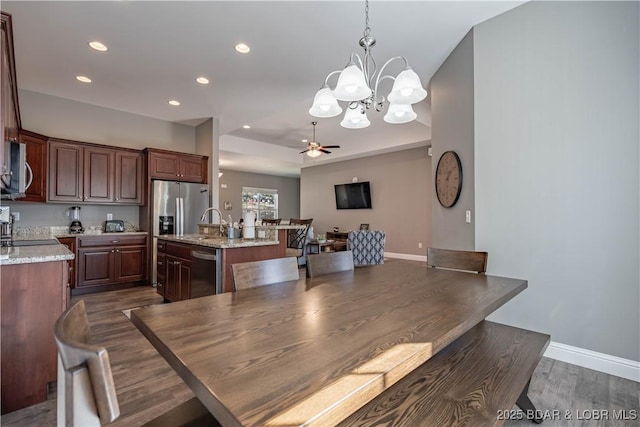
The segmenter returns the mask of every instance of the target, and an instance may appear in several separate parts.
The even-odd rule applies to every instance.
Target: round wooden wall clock
[[[454,206],[458,200],[461,192],[463,175],[461,162],[457,154],[453,151],[446,151],[440,158],[437,166],[435,180],[435,185],[437,197],[441,205],[446,208]]]

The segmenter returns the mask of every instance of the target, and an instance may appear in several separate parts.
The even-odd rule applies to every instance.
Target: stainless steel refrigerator
[[[192,234],[197,234],[201,215],[210,205],[210,198],[208,186],[201,184],[154,180],[153,184],[152,205],[153,230],[152,263],[152,283],[157,283],[157,235],[173,234],[177,235]],[[206,218],[204,222],[210,222]]]

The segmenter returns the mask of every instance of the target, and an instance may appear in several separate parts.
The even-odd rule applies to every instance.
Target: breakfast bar
[[[343,420],[445,348],[527,287],[527,281],[428,268],[410,263],[396,262],[218,295],[161,306],[154,306],[132,311],[132,321],[176,371],[213,415],[224,425],[333,425]]]

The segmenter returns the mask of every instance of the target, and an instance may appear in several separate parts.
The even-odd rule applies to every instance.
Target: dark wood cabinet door
[[[115,150],[88,146],[84,148],[84,195],[83,199],[85,202],[100,203],[110,203],[114,201],[114,190],[115,184],[114,180],[115,164]]]
[[[76,250],[76,237],[66,237],[64,238],[58,238],[59,242],[67,247],[76,257],[76,258],[67,261],[68,266],[69,270],[69,275],[68,279],[70,288],[73,289],[76,287],[76,277],[77,273],[76,266],[77,257]]]
[[[186,300],[191,298],[191,281],[192,265],[190,261],[184,260],[181,259],[178,267],[179,281],[179,300]]]
[[[116,166],[115,175],[115,202],[122,204],[143,204],[143,186],[142,153],[138,153],[129,151],[115,151],[115,162]]]
[[[79,202],[83,201],[83,172],[84,158],[82,146],[54,140],[49,140],[49,173],[47,197],[48,201],[56,201]]]
[[[114,275],[115,247],[104,247],[100,248],[78,249],[78,278],[77,287],[80,288],[90,286],[102,285],[112,283]]]
[[[207,173],[206,161],[202,157],[198,156],[198,157],[185,156],[180,158],[180,179],[183,181],[202,183],[206,183],[207,181],[206,177]]]
[[[22,201],[46,202],[47,174],[47,137],[26,131],[20,131],[19,141],[26,144],[26,160],[31,172],[32,179],[30,185],[25,192],[25,197],[20,199]],[[27,179],[29,179],[29,174],[27,171]]]
[[[180,271],[179,267],[180,263],[179,259],[170,255],[166,255],[166,282],[164,288],[164,296],[166,300],[173,301],[178,301],[180,296],[179,293],[180,289],[179,284],[180,276],[179,278]]]
[[[165,253],[159,252],[158,251],[156,263],[157,269],[157,293],[162,296],[165,297],[166,275],[166,271],[167,267],[166,262],[166,257]]]
[[[116,247],[116,267],[114,281],[119,282],[129,282],[142,280],[145,278],[146,254],[146,246],[141,246],[137,247]]]
[[[178,180],[180,177],[180,168],[179,159],[176,155],[163,153],[150,152],[148,157],[149,171],[149,176],[152,178],[174,180]]]

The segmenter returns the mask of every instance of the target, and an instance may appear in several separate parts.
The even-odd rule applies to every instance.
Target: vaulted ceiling
[[[23,89],[169,121],[195,125],[210,117],[219,118],[221,137],[220,167],[294,176],[306,165],[427,144],[431,137],[429,98],[414,107],[418,115],[417,121],[402,126],[382,122],[383,113],[368,113],[372,126],[363,130],[347,130],[338,125],[342,116],[316,120],[308,114],[313,97],[329,72],[344,68],[351,52],[361,52],[358,42],[364,30],[364,1],[262,1],[156,2],[148,1],[24,2],[2,1],[2,10],[13,14],[18,84]],[[425,85],[456,45],[473,26],[523,3],[502,1],[372,1],[370,5],[370,26],[377,41],[373,53],[379,67],[392,56],[404,55]],[[341,145],[341,149],[313,160],[297,153],[307,146],[301,139],[311,139],[313,119],[318,121],[317,140],[324,145]],[[87,47],[90,40],[100,40],[110,48],[103,54]],[[240,42],[248,44],[252,51],[244,56],[236,52],[233,47]],[[82,84],[75,79],[76,74],[91,76],[92,84]],[[194,81],[197,76],[206,76],[211,83],[202,86]],[[181,106],[175,107],[167,104],[170,99],[180,100]],[[395,74],[401,70],[397,64],[391,71]]]

